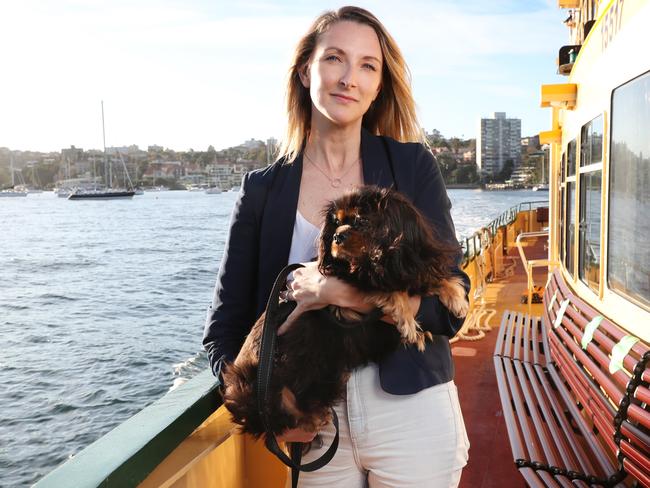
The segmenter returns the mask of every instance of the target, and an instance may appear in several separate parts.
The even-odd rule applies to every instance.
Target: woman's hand
[[[307,431],[300,428],[296,428],[292,429],[288,429],[278,436],[275,437],[278,442],[296,442],[309,443],[316,437],[317,433],[316,431]]]
[[[288,289],[285,295],[285,299],[296,301],[296,307],[278,330],[278,335],[284,334],[301,314],[311,310],[321,309],[329,305],[350,308],[363,313],[371,310],[372,306],[363,301],[363,294],[354,287],[334,277],[322,275],[318,269],[318,262],[303,263],[305,267],[297,269],[293,273],[294,280],[288,284]]]

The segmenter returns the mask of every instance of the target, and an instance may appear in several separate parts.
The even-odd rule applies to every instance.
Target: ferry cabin
[[[568,84],[542,86],[542,106],[552,109],[552,130],[540,134],[540,140],[551,144],[550,205],[554,217],[550,229],[549,258],[560,266],[563,278],[579,296],[596,308],[614,315],[619,325],[642,340],[650,341],[650,217],[650,51],[641,47],[650,44],[647,28],[650,17],[650,6],[647,1],[615,0],[610,2],[559,0],[560,7],[570,7],[571,45],[559,49],[559,72],[568,74]],[[576,53],[574,59],[563,56],[570,51]]]

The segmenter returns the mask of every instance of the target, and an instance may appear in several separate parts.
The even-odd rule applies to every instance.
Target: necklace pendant
[[[330,180],[331,186],[334,188],[338,188],[341,186],[342,182],[340,178],[335,178]]]

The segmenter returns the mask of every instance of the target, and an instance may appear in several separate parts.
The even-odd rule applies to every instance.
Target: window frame
[[[610,224],[612,216],[611,195],[611,179],[613,173],[611,169],[613,145],[613,129],[614,97],[616,91],[627,85],[629,85],[640,79],[650,75],[650,70],[647,70],[613,88],[610,93],[609,108],[609,123],[605,130],[607,134],[607,145],[606,150],[607,164],[606,166],[607,172],[602,173],[607,187],[606,196],[606,207],[604,211],[607,217],[607,227],[604,231],[604,244],[601,251],[606,259],[604,269],[600,269],[603,274],[601,277],[602,297],[605,303],[612,303],[617,306],[624,307],[628,313],[631,312],[629,304],[643,311],[642,313],[650,312],[650,304],[640,300],[622,290],[610,287],[610,271],[609,267],[610,249],[609,237],[610,235]],[[636,315],[633,311],[631,315]]]
[[[577,192],[579,192],[576,173],[570,175],[570,161],[571,151],[573,148],[574,160],[574,170],[579,167],[579,162],[580,134],[567,143],[565,154],[566,154],[566,164],[564,165],[561,185],[562,201],[561,205],[562,217],[562,244],[560,250],[561,262],[571,279],[574,283],[576,279],[576,260],[577,256],[576,251],[577,220],[578,216],[575,209],[579,207],[579,202]],[[569,244],[568,237],[570,217],[568,210],[571,210],[574,224],[574,240],[570,250],[571,254],[570,263],[566,263],[569,256]],[[572,193],[574,197],[572,209],[568,209],[568,202]],[[572,192],[568,192],[572,183],[573,185]],[[567,267],[567,264],[571,264],[571,268]]]

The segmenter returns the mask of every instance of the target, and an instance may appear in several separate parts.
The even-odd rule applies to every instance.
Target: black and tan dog
[[[352,369],[380,359],[403,344],[415,344],[421,350],[431,335],[420,330],[409,305],[409,296],[437,294],[444,305],[458,317],[466,316],[468,305],[462,280],[450,272],[459,248],[437,240],[423,216],[405,197],[395,191],[368,186],[333,201],[325,210],[324,225],[321,231],[318,264],[322,274],[336,277],[355,286],[366,294],[368,301],[380,309],[396,323],[377,322],[350,328],[338,327],[326,318],[328,313],[347,321],[360,320],[357,313],[331,306],[329,310],[307,312],[301,315],[289,330],[277,339],[271,383],[272,397],[266,413],[272,424],[269,429],[276,435],[290,428],[300,427],[308,431],[315,431],[328,421],[331,407],[343,399],[347,379]],[[266,432],[258,410],[256,382],[261,332],[264,321],[263,315],[254,325],[235,361],[226,367],[224,373],[224,403],[242,432],[260,436]]]

